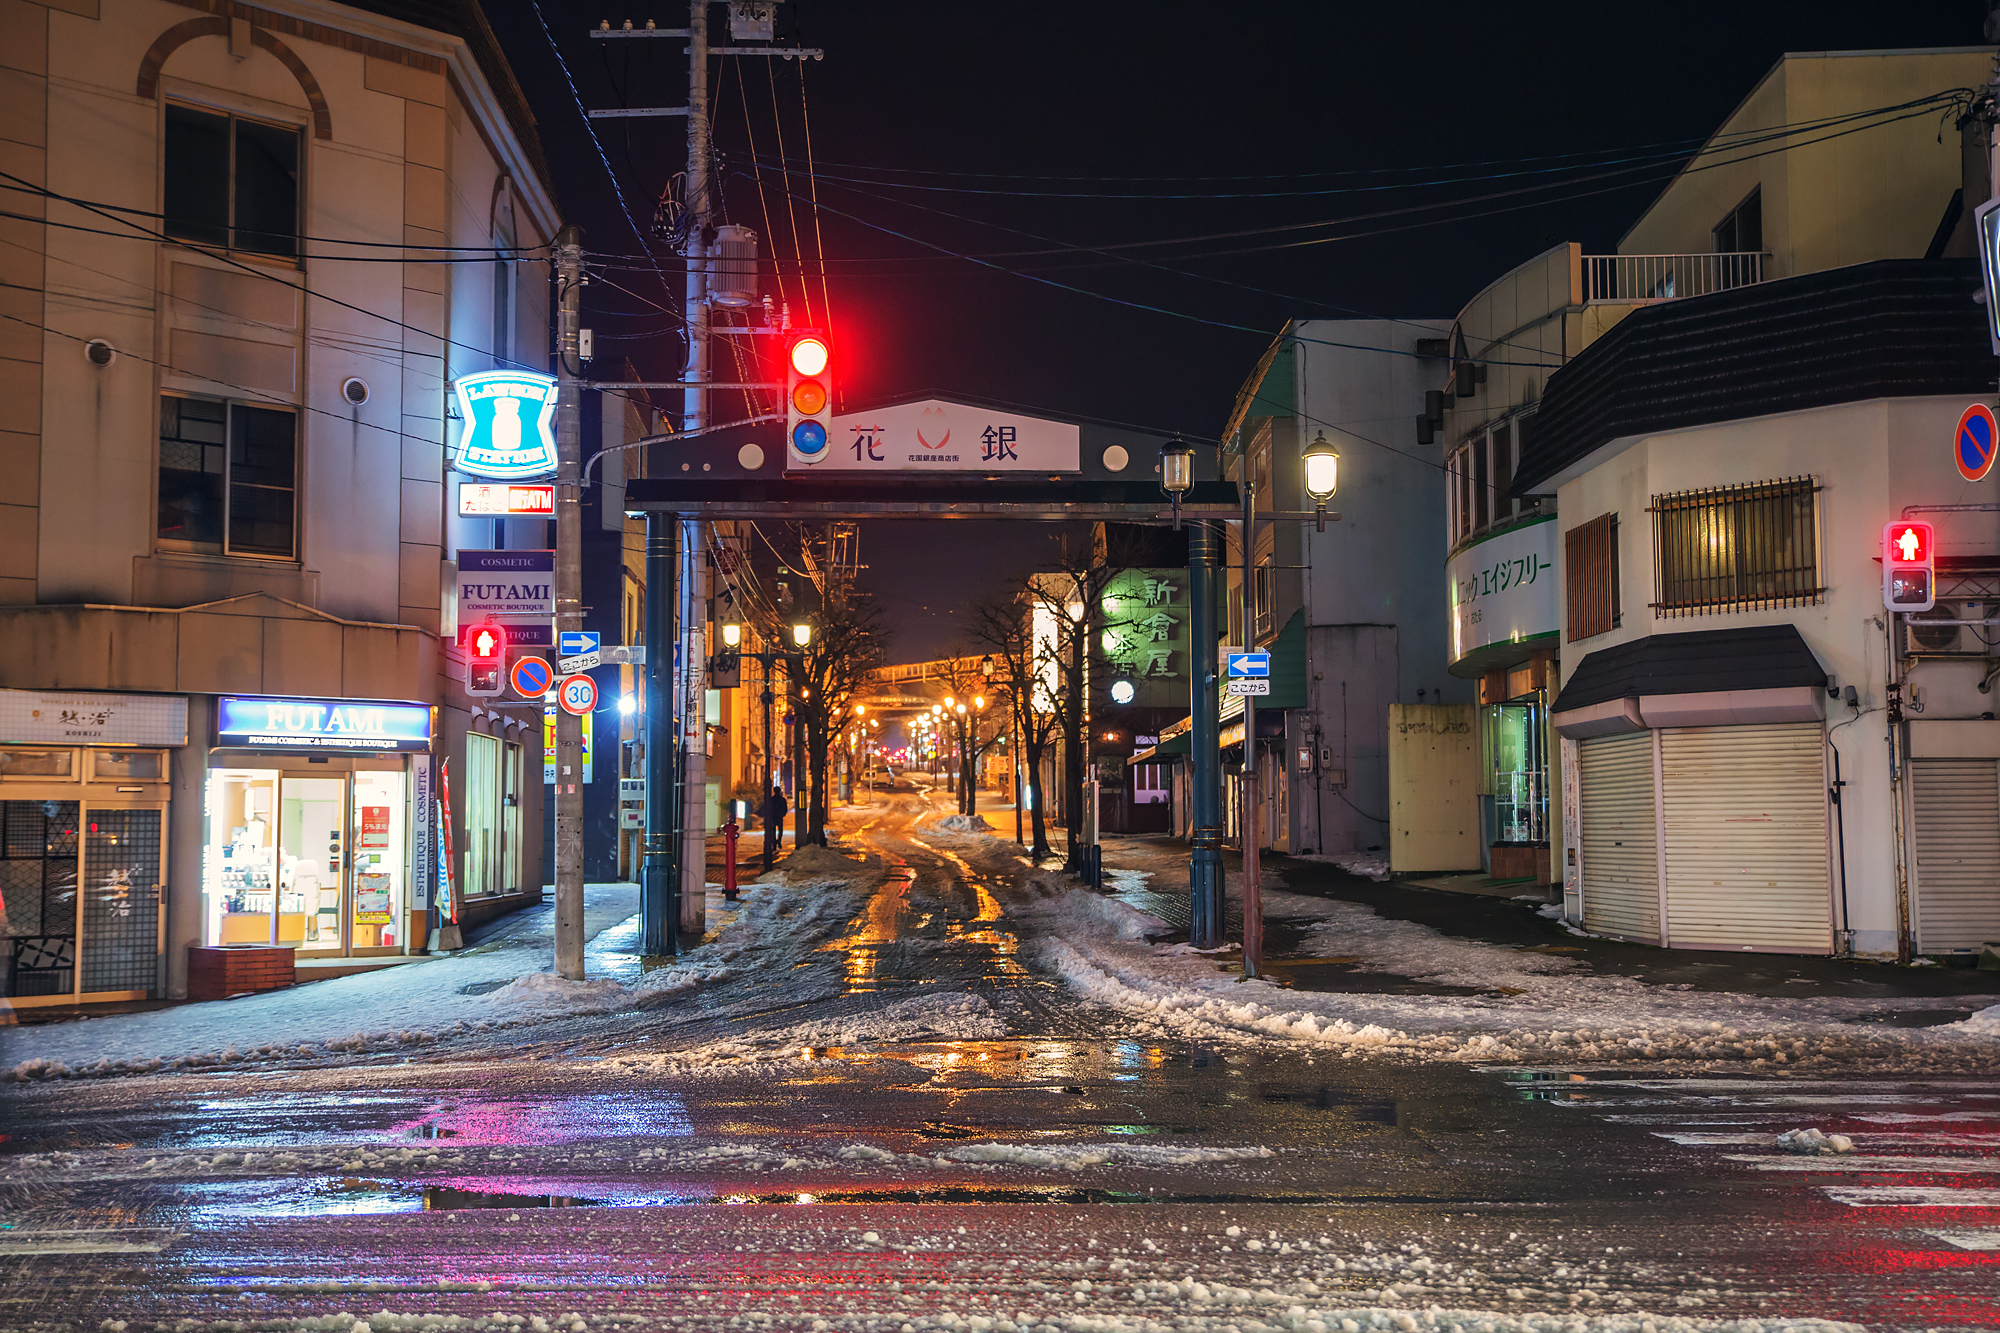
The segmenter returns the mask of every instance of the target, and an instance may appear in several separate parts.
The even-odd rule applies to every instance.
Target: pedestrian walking
[[[764,821],[764,841],[763,868],[767,873],[773,868],[781,838],[783,821],[790,808],[780,786],[774,781],[758,812]]]

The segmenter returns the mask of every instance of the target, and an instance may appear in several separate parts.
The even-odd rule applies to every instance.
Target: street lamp
[[[1191,488],[1194,450],[1182,441],[1175,440],[1162,448],[1160,466],[1162,487],[1172,498],[1175,530],[1179,530],[1179,506],[1183,497]]]
[[[1306,492],[1315,502],[1318,531],[1324,532],[1326,502],[1336,494],[1340,456],[1332,444],[1328,442],[1322,429],[1302,456],[1305,478],[1304,484]]]
[[[810,643],[812,631],[809,623],[801,621],[792,625],[792,634],[795,645],[800,648],[804,648]]]
[[[733,649],[740,645],[742,636],[742,624],[732,621],[725,621],[721,626],[721,637],[725,646]]]
[[[982,677],[990,680],[996,669],[992,656],[988,654],[982,658],[980,666]]]

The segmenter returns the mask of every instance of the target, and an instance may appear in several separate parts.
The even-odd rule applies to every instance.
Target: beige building
[[[0,990],[13,1004],[184,993],[189,946],[259,943],[294,947],[303,966],[341,966],[426,945],[439,855],[434,799],[450,783],[448,884],[461,922],[539,895],[539,733],[530,709],[466,700],[459,652],[446,641],[450,563],[466,533],[456,513],[447,387],[454,375],[510,364],[546,368],[546,267],[536,246],[557,224],[531,116],[475,4],[0,0],[0,170],[12,219],[0,221],[0,459],[11,482],[0,508],[0,800],[9,837],[0,853]],[[540,520],[527,520],[505,545],[543,547]]]

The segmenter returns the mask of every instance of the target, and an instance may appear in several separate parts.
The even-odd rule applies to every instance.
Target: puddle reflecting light
[[[816,1202],[816,1197],[809,1193],[801,1193],[796,1196],[796,1202],[801,1205],[809,1205]]]

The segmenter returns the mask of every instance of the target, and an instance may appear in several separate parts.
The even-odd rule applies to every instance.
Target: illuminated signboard
[[[552,484],[535,485],[476,483],[460,482],[459,487],[459,513],[463,516],[501,516],[553,517],[556,490]]]
[[[223,697],[218,700],[218,736],[225,746],[281,749],[410,752],[428,752],[431,740],[431,711],[427,706],[404,703],[328,699]]]
[[[465,423],[455,467],[466,474],[506,481],[532,478],[553,472],[558,458],[552,427],[558,392],[555,378],[526,371],[495,371],[463,376],[454,385]]]

